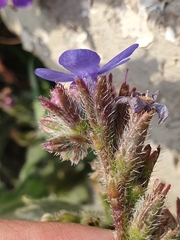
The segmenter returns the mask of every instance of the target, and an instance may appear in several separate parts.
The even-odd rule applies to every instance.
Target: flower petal
[[[2,8],[6,6],[7,4],[7,0],[0,0],[0,8]]]
[[[169,111],[166,106],[158,103],[153,103],[153,105],[152,105],[156,110],[158,114],[159,120],[158,124],[159,123],[160,124],[166,120],[169,115]]]
[[[89,76],[96,77],[98,72],[99,67],[100,59],[99,55],[95,52],[87,49],[79,49],[75,50],[68,50],[66,51],[61,55],[59,59],[59,63],[65,68],[75,75],[80,78],[83,78]]]
[[[69,82],[74,80],[74,76],[72,74],[68,74],[61,72],[53,70],[51,70],[44,68],[37,68],[34,72],[36,75],[47,80],[55,82]]]
[[[159,94],[159,90],[158,90],[153,94],[152,95],[153,101],[155,102],[156,101]]]
[[[32,4],[32,0],[12,0],[12,1],[14,5],[14,6],[19,7],[26,7]]]
[[[129,102],[129,104],[131,108],[133,113],[137,113],[141,111],[143,108],[145,111],[149,111],[151,109],[149,104],[144,100],[139,97],[132,97]]]
[[[119,96],[121,97],[116,98],[116,104],[129,104],[130,108],[132,109],[132,113],[137,113],[141,111],[143,108],[145,111],[149,111],[150,110],[150,106],[146,101],[142,99],[137,96],[138,97],[123,96]]]
[[[135,50],[139,45],[138,44],[134,44],[132,45],[128,48],[119,54],[115,57],[102,67],[99,69],[98,74],[102,74],[105,73],[118,66],[125,63],[131,59],[129,58],[128,58]]]

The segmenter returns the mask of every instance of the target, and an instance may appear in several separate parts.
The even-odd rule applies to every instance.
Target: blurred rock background
[[[113,73],[117,87],[119,87],[124,78],[126,67],[130,69],[128,80],[131,86],[136,86],[138,90],[143,92],[147,90],[152,93],[159,89],[160,93],[158,101],[168,107],[170,111],[170,115],[166,122],[159,126],[156,118],[152,124],[148,140],[155,148],[159,143],[162,148],[162,152],[152,178],[159,178],[165,182],[172,184],[172,189],[167,203],[174,209],[176,196],[180,196],[180,85],[180,0],[68,0],[65,1],[61,0],[34,0],[32,6],[25,9],[15,9],[9,6],[4,9],[0,10],[0,14],[2,21],[9,30],[19,38],[23,49],[37,57],[46,67],[62,71],[64,70],[58,65],[58,58],[62,52],[68,49],[77,48],[86,48],[97,51],[102,59],[102,64],[106,62],[130,45],[134,43],[139,43],[140,47],[133,55],[130,62],[114,70]],[[45,81],[44,92],[48,92],[49,84]],[[19,65],[19,71],[23,70]],[[35,95],[37,101],[38,92]],[[16,57],[13,61],[17,61]]]

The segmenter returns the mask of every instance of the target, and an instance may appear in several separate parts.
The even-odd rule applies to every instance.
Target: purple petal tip
[[[129,56],[130,57],[134,51],[138,48],[139,44],[134,44],[132,45],[120,53],[111,60],[109,62],[99,69],[98,74],[102,74],[108,72],[116,67],[125,63],[129,61],[130,60]]]
[[[22,8],[20,7],[24,8],[22,7],[27,7],[32,4],[32,0],[12,0],[13,3],[15,7],[17,7]]]
[[[34,72],[37,76],[50,81],[57,82],[70,82],[74,80],[74,76],[72,74],[68,74],[61,72],[53,70],[51,70],[44,68],[37,68]]]
[[[1,0],[0,3],[0,8],[2,8],[6,6],[7,4],[7,0]]]

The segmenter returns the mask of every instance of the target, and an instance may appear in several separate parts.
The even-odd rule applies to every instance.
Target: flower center
[[[154,102],[154,101],[152,97],[142,96],[138,96],[145,101],[150,105]]]
[[[151,105],[154,101],[154,99],[153,98],[148,96],[149,94],[149,90],[146,90],[146,93],[144,95],[138,96],[149,104]]]

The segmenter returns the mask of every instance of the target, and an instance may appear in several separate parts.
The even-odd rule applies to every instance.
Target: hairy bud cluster
[[[164,122],[169,113],[165,106],[155,102],[158,94],[158,91],[149,98],[148,93],[138,93],[134,87],[131,91],[125,80],[117,93],[113,84],[111,73],[108,78],[105,76],[99,76],[95,82],[89,86],[82,78],[77,78],[72,87],[68,91],[59,82],[51,92],[51,99],[41,97],[40,101],[49,114],[40,121],[42,130],[51,137],[44,143],[44,148],[48,151],[60,156],[61,160],[70,160],[72,164],[76,164],[86,156],[88,147],[93,149],[99,159],[101,168],[101,178],[105,184],[109,201],[111,206],[118,238],[120,240],[133,239],[131,240],[148,239],[178,239],[180,233],[179,228],[179,200],[177,200],[177,218],[175,219],[164,205],[164,200],[171,185],[166,186],[162,183],[156,181],[151,194],[147,195],[145,193],[152,171],[160,153],[159,145],[156,150],[152,150],[150,145],[145,143],[149,125],[153,116],[157,111],[159,118],[159,123]],[[174,224],[172,225],[168,219],[170,215],[173,220]]]

